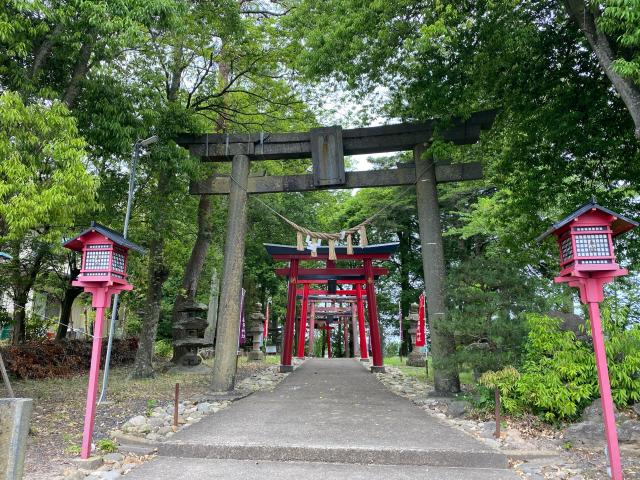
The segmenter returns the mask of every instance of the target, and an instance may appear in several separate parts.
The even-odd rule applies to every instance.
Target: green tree
[[[72,225],[76,217],[94,208],[97,179],[87,172],[85,143],[78,133],[75,121],[67,109],[61,102],[24,104],[17,93],[6,92],[0,96],[0,155],[3,159],[0,166],[0,247],[9,251],[13,256],[9,269],[14,306],[13,343],[23,342],[25,337],[25,308],[31,291],[39,273],[51,260],[55,250],[61,248],[60,242],[66,228]]]

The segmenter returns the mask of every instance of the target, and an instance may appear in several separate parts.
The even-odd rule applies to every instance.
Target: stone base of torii
[[[364,304],[366,299],[372,358],[371,370],[375,372],[384,372],[384,368],[375,287],[375,280],[378,276],[388,274],[387,268],[373,267],[373,260],[387,260],[398,248],[398,243],[353,247],[353,253],[348,255],[346,246],[335,248],[336,260],[362,261],[362,267],[336,268],[335,261],[329,260],[329,247],[318,247],[314,257],[309,249],[300,251],[294,246],[265,244],[266,250],[275,261],[284,261],[289,263],[289,267],[276,269],[276,274],[288,278],[288,296],[280,370],[284,372],[292,371],[293,367],[292,362],[297,300],[298,296],[302,297],[298,334],[298,357],[304,357],[304,348],[308,321],[309,301],[311,295],[338,296],[355,296],[356,300],[361,354],[366,356],[368,351],[364,323]],[[300,260],[309,261],[318,261],[326,263],[323,268],[299,268]],[[328,286],[326,290],[312,290],[311,285],[320,286]],[[350,289],[339,289],[338,286],[350,286]],[[298,290],[299,284],[303,289]]]

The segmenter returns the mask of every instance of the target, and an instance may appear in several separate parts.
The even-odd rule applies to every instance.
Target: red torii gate
[[[371,370],[375,372],[384,372],[378,314],[374,281],[377,277],[388,273],[387,269],[373,267],[373,260],[387,260],[398,248],[398,243],[383,244],[353,247],[353,254],[347,254],[347,246],[336,246],[335,251],[337,260],[362,261],[362,267],[346,268],[335,268],[335,261],[329,259],[329,247],[318,247],[314,258],[310,249],[298,250],[295,246],[264,244],[267,251],[275,261],[289,261],[289,268],[276,269],[276,274],[288,277],[288,296],[280,372],[293,371],[292,354],[298,290],[298,284],[302,285],[301,336],[303,345],[306,331],[306,322],[308,306],[308,298],[311,291],[310,285],[328,284],[328,290],[323,294],[355,293],[359,303],[358,314],[360,327],[364,322],[363,296],[362,287],[364,283],[366,299],[368,306],[368,316],[373,362]],[[325,267],[312,269],[298,267],[301,260],[306,261],[325,261]],[[353,290],[337,290],[338,283],[352,285]]]

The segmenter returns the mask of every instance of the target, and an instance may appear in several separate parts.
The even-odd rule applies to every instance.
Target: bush
[[[394,357],[399,355],[399,351],[400,345],[399,341],[389,341],[384,343],[384,356],[387,357]]]
[[[496,372],[488,371],[483,374],[480,379],[480,384],[494,392],[497,388],[500,392],[502,409],[508,412],[514,413],[520,410],[520,404],[516,395],[514,395],[521,374],[512,366],[508,366]]]
[[[8,371],[17,378],[27,378],[34,379],[41,378],[66,377],[77,374],[86,374],[90,366],[92,342],[81,340],[72,340],[60,341],[42,340],[28,342],[21,345],[7,347],[1,350]],[[111,360],[111,366],[133,363],[138,345],[137,339],[114,339]],[[105,359],[107,339],[103,340],[102,363]]]
[[[155,342],[154,348],[154,352],[155,356],[168,359],[172,357],[173,353],[173,347],[171,341],[164,339],[162,339]]]
[[[539,315],[529,314],[527,318],[530,329],[525,346],[524,360],[519,371],[509,367],[497,372],[484,374],[479,383],[486,388],[500,388],[504,410],[515,415],[523,410],[542,416],[547,421],[576,418],[599,394],[593,349],[591,344],[577,339],[574,333],[560,329],[560,319]],[[640,325],[630,325],[623,321],[612,321],[609,312],[605,310],[603,316],[603,325],[606,341],[606,348],[613,399],[618,407],[623,407],[640,400]]]
[[[118,451],[118,447],[117,445],[113,440],[109,439],[101,439],[96,442],[96,446],[101,452],[106,453],[114,453]]]

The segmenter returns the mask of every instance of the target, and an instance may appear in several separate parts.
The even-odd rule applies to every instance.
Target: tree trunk
[[[461,390],[457,367],[452,357],[455,352],[455,339],[446,320],[446,309],[444,291],[444,286],[446,273],[445,266],[442,234],[435,171],[435,161],[431,158],[424,158],[424,145],[417,145],[414,150],[414,157],[416,168],[416,191],[420,237],[422,248],[423,267],[426,292],[427,308],[431,337],[431,342],[434,371],[434,386],[436,392],[446,394],[457,393]]]
[[[635,134],[636,138],[640,139],[640,88],[633,80],[625,78],[616,73],[613,68],[613,63],[616,59],[612,48],[608,36],[597,28],[596,21],[594,15],[582,0],[565,0],[564,4],[568,13],[578,25],[585,35],[596,56],[605,73],[612,83],[613,87],[620,96],[628,110],[633,120],[635,127]]]
[[[63,97],[63,101],[69,108],[73,107],[80,89],[80,83],[86,76],[90,67],[90,59],[93,49],[93,43],[88,41],[82,44],[76,64],[75,64],[73,73]]]
[[[153,368],[153,358],[155,341],[160,315],[162,295],[162,288],[164,283],[168,277],[168,269],[164,266],[163,257],[164,240],[161,235],[152,239],[150,243],[149,250],[148,288],[146,298],[147,305],[145,315],[142,322],[142,331],[140,338],[133,369],[130,375],[131,378],[141,378],[152,377],[154,373]]]
[[[63,23],[58,23],[51,32],[40,45],[34,55],[34,59],[31,70],[31,78],[34,78],[39,72],[44,62],[46,57],[57,40],[58,36],[62,33]]]
[[[55,340],[62,340],[66,338],[73,305],[75,300],[83,291],[83,289],[79,287],[75,287],[69,284],[64,293],[61,305],[61,312],[56,334]]]
[[[16,345],[24,343],[26,339],[26,305],[28,301],[28,296],[32,286],[28,286],[17,290],[14,295],[14,307],[13,322],[12,341],[12,345]]]
[[[204,265],[212,237],[211,220],[211,195],[201,195],[198,207],[198,230],[196,240],[191,252],[189,260],[184,271],[181,290],[176,297],[172,312],[172,324],[177,323],[180,310],[185,303],[194,299],[197,291],[198,284]]]

